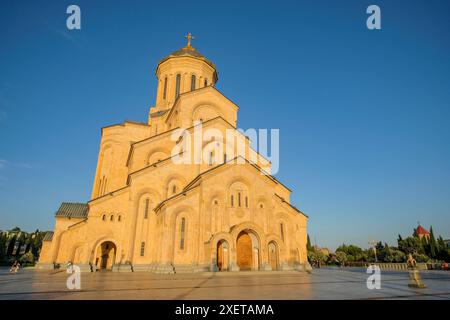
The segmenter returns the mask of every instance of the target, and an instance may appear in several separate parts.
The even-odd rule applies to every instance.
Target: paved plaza
[[[347,268],[342,270],[337,268],[315,269],[312,273],[298,272],[266,272],[214,273],[162,275],[147,273],[124,273],[102,272],[81,274],[81,290],[70,290],[65,286],[68,275],[65,271],[42,271],[31,269],[25,269],[16,274],[9,274],[8,268],[0,268],[0,299],[166,299],[321,299],[450,299],[450,272],[442,271],[426,271],[420,272],[427,289],[413,289],[408,287],[409,277],[407,272],[381,271],[381,289],[368,290],[366,284],[368,274],[362,269]]]

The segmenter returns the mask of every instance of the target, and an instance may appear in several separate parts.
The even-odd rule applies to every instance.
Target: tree
[[[35,258],[31,251],[28,252],[22,255],[19,259],[19,261],[23,264],[29,264],[34,263],[35,259]]]
[[[407,238],[400,240],[399,239],[398,246],[399,250],[400,250],[407,254],[412,253],[410,254],[416,253],[425,254],[424,249],[422,241],[417,237],[407,237]]]
[[[350,261],[367,261],[368,256],[366,252],[364,252],[364,250],[357,246],[353,245],[347,245],[343,244],[336,249],[336,253],[338,252],[342,252],[346,253],[349,262]]]
[[[0,261],[1,261],[5,260],[6,256],[7,246],[7,242],[6,235],[2,234],[0,234]]]
[[[308,233],[307,238],[307,251],[313,251],[313,247],[312,247],[309,235]]]
[[[336,259],[341,265],[345,265],[347,262],[347,256],[345,252],[339,251],[340,252],[336,252]]]
[[[450,262],[450,250],[447,246],[442,237],[440,235],[437,241],[439,249],[436,259],[444,261],[446,262]]]
[[[395,249],[389,249],[389,252],[386,252],[385,256],[384,257],[383,262],[393,263],[394,262],[398,263],[400,262],[404,262],[406,261],[406,257],[405,253],[399,250]]]
[[[430,226],[430,231],[429,248],[429,256],[433,259],[435,259],[437,255],[438,251],[438,245],[435,238],[432,226]]]
[[[15,244],[16,242],[16,238],[18,238],[14,235],[9,241],[6,253],[6,257],[8,258],[12,256],[14,249]]]
[[[35,235],[35,237],[31,244],[31,248],[30,249],[34,256],[37,257],[39,256],[42,245],[43,238],[45,233],[38,230],[36,230]]]
[[[427,255],[420,253],[413,253],[413,257],[416,261],[417,262],[421,263],[426,262],[430,261],[429,260],[429,257]]]

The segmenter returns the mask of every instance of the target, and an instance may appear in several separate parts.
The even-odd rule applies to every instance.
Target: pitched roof
[[[431,233],[420,225],[416,228],[416,233],[419,234],[429,234]]]
[[[80,218],[84,218],[87,217],[88,209],[89,209],[88,204],[84,203],[69,203],[63,202],[58,210],[55,214],[56,217]]]
[[[50,231],[48,233],[47,231],[43,238],[43,241],[52,241],[53,236],[54,232]]]

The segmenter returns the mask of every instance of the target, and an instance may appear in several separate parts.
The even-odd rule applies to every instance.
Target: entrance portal
[[[95,263],[97,269],[106,270],[111,270],[113,266],[115,261],[116,251],[116,247],[114,243],[109,241],[106,241],[99,246],[97,250],[97,257]]]
[[[250,236],[246,231],[243,231],[238,235],[237,240],[237,246],[236,244],[237,252],[237,265],[239,266],[240,270],[251,270],[253,265],[252,254],[252,240]]]
[[[227,241],[223,240],[222,240],[217,243],[217,266],[219,271],[227,271],[228,269],[228,245]]]
[[[277,270],[278,268],[278,249],[276,243],[272,242],[270,242],[268,246],[269,262],[270,265],[273,271]]]

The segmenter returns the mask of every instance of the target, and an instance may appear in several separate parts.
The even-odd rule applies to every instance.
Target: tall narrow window
[[[173,185],[172,189],[172,193],[175,194],[177,192],[177,188],[176,185]]]
[[[166,99],[167,93],[167,77],[165,77],[164,82],[163,97],[164,101]]]
[[[185,227],[186,222],[184,216],[181,221],[180,236],[180,249],[183,250],[185,246]]]
[[[180,89],[181,79],[181,75],[179,74],[177,74],[176,79],[175,97],[176,100],[180,94]]]
[[[280,225],[280,231],[281,237],[284,243],[285,240],[284,235],[284,226],[282,222]]]
[[[234,197],[235,196],[231,195],[231,207],[235,206],[234,205]]]
[[[98,196],[101,196],[102,188],[103,178],[103,176],[100,180],[98,188]]]
[[[241,207],[241,194],[239,191],[238,196],[238,207]]]
[[[208,84],[208,82],[206,78],[204,81],[204,86],[205,88]]]
[[[149,204],[149,200],[148,197],[145,201],[145,208],[144,215],[144,219],[147,219],[148,218]]]
[[[210,152],[209,157],[209,165],[211,166],[213,163],[213,152]]]
[[[245,200],[245,205],[247,209],[248,207],[248,198],[246,195]]]
[[[140,255],[142,257],[144,256],[145,252],[145,242],[141,242]]]
[[[107,180],[106,176],[105,178],[104,176],[103,186],[103,190],[101,195],[102,195],[106,194]]]
[[[196,77],[197,76],[193,75],[191,77],[191,91],[195,90],[196,86]]]

